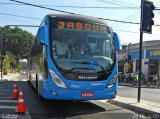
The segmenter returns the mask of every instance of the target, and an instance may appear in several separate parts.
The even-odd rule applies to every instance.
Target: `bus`
[[[44,99],[53,100],[91,100],[108,99],[112,99],[116,97],[118,86],[118,60],[117,53],[121,48],[121,44],[117,34],[111,30],[112,29],[108,23],[101,19],[96,18],[82,15],[60,14],[50,14],[45,16],[41,23],[37,33],[36,38],[33,44],[29,53],[29,81],[31,85],[35,88],[39,96],[40,96]]]

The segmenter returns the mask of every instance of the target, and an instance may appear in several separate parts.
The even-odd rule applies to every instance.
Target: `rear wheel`
[[[29,84],[31,88],[35,90],[35,89],[31,81],[29,80],[28,79],[28,84]]]
[[[26,81],[29,83],[27,84],[30,84],[30,80]]]
[[[31,82],[31,75],[29,75],[28,84],[32,87],[30,88],[35,89],[32,83]]]

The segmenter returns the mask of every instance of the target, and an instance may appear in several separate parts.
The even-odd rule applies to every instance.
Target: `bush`
[[[6,75],[7,75],[8,72],[7,72],[6,68],[3,68],[3,74]]]

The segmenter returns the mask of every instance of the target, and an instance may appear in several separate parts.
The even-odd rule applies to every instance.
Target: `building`
[[[143,42],[142,51],[142,72],[144,77],[144,81],[152,81],[154,75],[156,74],[160,75],[160,40],[156,40],[152,41],[147,41]],[[139,43],[135,43],[137,44],[133,44],[125,45],[122,47],[122,52],[121,50],[118,54],[119,58],[119,72],[122,72],[122,74],[125,74],[138,72],[139,66]],[[132,62],[128,64],[127,62],[128,58],[127,59],[128,54],[131,55]]]

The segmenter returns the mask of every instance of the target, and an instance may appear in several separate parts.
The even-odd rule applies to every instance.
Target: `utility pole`
[[[154,15],[153,11],[155,8],[153,4],[153,2],[146,0],[141,0],[141,12],[140,27],[140,36],[139,51],[139,69],[138,84],[138,95],[137,102],[140,103],[141,93],[141,86],[142,70],[141,72],[142,68],[142,48],[143,36],[143,32],[148,33],[150,33],[151,35],[152,31],[152,25],[154,25],[154,20],[153,22]]]
[[[142,63],[142,47],[143,37],[142,26],[142,22],[143,16],[142,18],[143,12],[142,14],[143,8],[143,0],[141,0],[141,14],[140,27],[140,37],[139,50],[139,74],[138,79],[139,77],[138,82],[138,95],[137,102],[140,103],[141,91],[141,69],[142,65],[141,67]]]
[[[1,83],[3,80],[3,70],[2,72],[3,68],[3,64],[2,60],[3,60],[2,52],[2,48],[3,44],[2,45],[3,39],[3,32],[1,35],[1,41],[0,48],[0,52],[1,64]]]
[[[140,41],[139,50],[140,48],[139,53],[139,74],[138,79],[139,77],[138,82],[138,97],[137,102],[140,103],[141,93],[141,74],[142,70],[141,72],[142,66],[142,48],[143,36],[143,32],[140,31]]]

